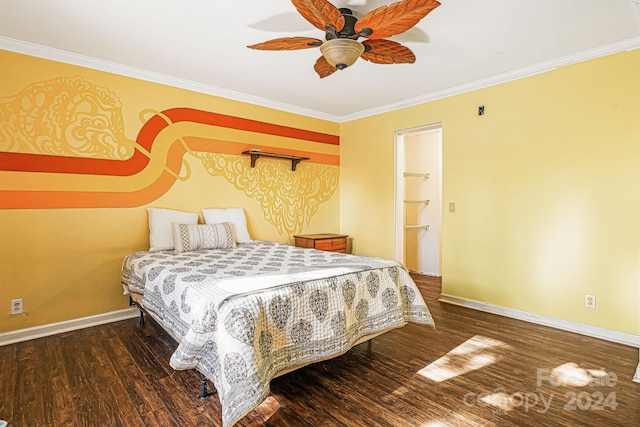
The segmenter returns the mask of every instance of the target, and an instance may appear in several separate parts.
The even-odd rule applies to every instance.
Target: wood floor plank
[[[126,389],[108,355],[105,351],[105,347],[110,343],[110,335],[105,333],[95,334],[99,336],[98,345],[94,345],[91,349],[91,353],[87,355],[93,360],[93,373],[94,380],[92,384],[97,397],[101,402],[107,418],[114,421],[112,425],[125,426],[144,426],[142,420],[138,414],[130,414],[126,412],[121,412],[119,408],[124,407],[131,407],[133,402],[129,396]],[[96,331],[105,332],[106,327],[96,328]]]
[[[268,399],[238,422],[238,427],[277,426],[313,427],[338,426],[388,427],[392,426],[447,427],[630,426],[640,425],[640,384],[630,381],[638,363],[638,349],[440,302],[440,280],[435,278],[413,275],[434,316],[436,329],[413,324],[391,331],[355,347],[340,357],[311,365],[274,379]],[[0,347],[0,374],[3,384],[0,394],[0,417],[13,426],[49,425],[194,426],[221,426],[221,409],[217,394],[204,401],[197,399],[201,379],[196,371],[173,371],[168,362],[177,344],[149,317],[145,328],[134,319]],[[606,375],[611,381],[604,385],[586,384],[585,378],[593,381],[594,375]],[[564,382],[551,382],[549,377],[565,371]],[[611,397],[602,408],[597,405],[600,394]]]
[[[55,376],[50,378],[51,392],[52,397],[51,408],[47,408],[48,412],[50,410],[53,417],[51,425],[60,426],[72,426],[77,425],[77,421],[74,408],[72,394],[65,376]]]
[[[75,415],[73,399],[64,366],[64,357],[61,337],[57,335],[48,338],[44,356],[44,363],[49,371],[41,373],[48,376],[50,387],[43,388],[45,393],[44,397],[45,413],[47,420],[46,425],[65,426],[74,426],[77,422]]]
[[[147,412],[142,416],[143,421],[146,426],[173,427],[179,425],[173,418],[171,414],[165,409],[158,409],[153,411]]]
[[[116,374],[120,379],[127,394],[131,400],[136,412],[141,415],[164,408],[164,404],[151,385],[152,384],[136,362],[136,357],[134,357],[128,349],[139,350],[141,346],[129,346],[130,340],[137,340],[136,334],[121,334],[121,330],[127,330],[131,329],[131,324],[118,324],[116,327],[118,334],[110,338],[105,346],[105,353],[109,358],[115,370]]]
[[[33,340],[17,344],[17,350],[18,356],[16,359],[17,364],[16,371],[16,387],[14,392],[13,421],[14,425],[29,425],[44,424],[45,420],[44,409],[44,388],[41,383],[41,373],[37,368],[43,364],[39,361],[38,356],[43,344],[43,340]]]
[[[102,401],[98,399],[93,385],[95,381],[94,372],[91,365],[91,359],[86,356],[90,351],[92,343],[84,329],[74,334],[67,334],[62,338],[63,358],[63,362],[67,377],[69,388],[72,395],[77,423],[82,426],[89,426],[95,424],[97,420],[102,420],[106,426],[111,420],[107,416],[102,406]]]
[[[15,394],[18,372],[16,368],[17,364],[17,345],[8,345],[6,346],[0,346],[0,381],[2,384],[0,387],[0,418],[11,424],[14,418]]]
[[[272,386],[272,395],[278,401],[287,401],[286,405],[298,414],[300,418],[305,420],[308,425],[316,426],[323,425],[335,425],[339,422],[331,415],[329,408],[325,407],[318,399],[313,398],[312,390],[304,385],[301,386],[297,381],[291,381],[288,377],[284,378],[273,380],[279,384],[274,389]],[[287,399],[286,396],[291,394],[298,396],[299,398],[292,401]],[[287,390],[283,394],[277,390]]]
[[[126,341],[129,351],[135,362],[143,374],[147,377],[150,382],[154,382],[162,378],[169,376],[173,371],[170,367],[167,359],[163,362],[159,362],[155,354],[151,353],[143,340],[145,335],[143,330],[149,330],[151,327],[145,326],[142,331],[131,328],[123,328],[120,332],[121,338]],[[151,323],[151,319],[148,323],[147,324]]]
[[[318,389],[314,391],[314,395],[324,396],[325,399],[332,395],[336,401],[335,406],[340,405],[340,413],[334,410],[331,411],[334,417],[338,419],[339,424],[344,425],[349,422],[356,425],[385,427],[394,426],[406,426],[405,421],[398,414],[398,407],[386,401],[386,410],[382,403],[376,399],[371,399],[366,406],[362,405],[362,395],[358,392],[354,392],[353,389],[345,387],[344,382],[341,382],[327,376],[323,376],[320,380]],[[385,416],[380,416],[382,412],[387,412]]]

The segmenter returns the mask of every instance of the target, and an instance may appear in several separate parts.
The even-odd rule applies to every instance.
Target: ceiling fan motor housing
[[[337,38],[346,38],[356,40],[360,37],[366,37],[372,34],[374,32],[369,28],[365,28],[360,32],[356,34],[355,27],[358,20],[352,13],[351,9],[345,8],[340,8],[339,10],[344,20],[344,27],[339,32],[333,25],[326,25],[326,40],[331,40]]]

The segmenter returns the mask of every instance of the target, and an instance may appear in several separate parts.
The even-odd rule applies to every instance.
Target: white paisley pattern
[[[204,249],[176,254],[171,251],[138,252],[128,255],[123,262],[122,279],[125,291],[143,294],[143,307],[180,342],[169,363],[176,369],[197,369],[214,383],[221,401],[223,425],[229,427],[267,398],[270,379],[297,366],[340,355],[363,339],[412,322],[434,324],[430,314],[415,284],[404,267],[393,261],[299,248],[275,243],[255,241],[227,249]]]

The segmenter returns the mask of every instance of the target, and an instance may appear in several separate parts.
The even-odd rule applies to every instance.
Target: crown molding
[[[630,0],[630,4],[635,18],[638,29],[640,32],[640,0]]]
[[[262,98],[193,81],[138,68],[103,60],[58,49],[0,36],[0,49],[97,70],[201,93],[278,110],[294,114],[340,123],[346,122],[386,113],[470,92],[552,71],[560,67],[624,51],[631,51],[640,48],[640,36],[634,37],[562,57],[503,73],[480,80],[410,98],[400,101],[346,115],[339,116]],[[638,11],[638,0],[632,0],[635,4],[634,10]]]
[[[631,51],[640,48],[640,36],[637,36],[573,54],[518,69],[454,87],[422,95],[397,102],[340,117],[340,122],[345,122],[390,112],[430,102],[501,84],[552,71],[560,67],[569,65],[624,51]]]
[[[50,60],[115,74],[201,93],[291,113],[334,122],[338,122],[341,117],[314,110],[296,106],[217,87],[190,80],[180,78],[139,68],[129,66],[37,44],[0,36],[0,49]]]

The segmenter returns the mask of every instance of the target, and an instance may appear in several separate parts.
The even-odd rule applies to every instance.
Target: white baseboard
[[[0,334],[0,346],[6,345],[61,333],[85,328],[117,321],[133,318],[139,316],[139,312],[137,308],[129,308],[120,310],[91,316],[71,320],[18,330]]]
[[[449,295],[443,293],[438,301],[442,302],[465,307],[541,325],[547,326],[596,338],[614,342],[638,348],[640,347],[640,335],[636,335],[584,324],[535,314],[519,310],[512,309]],[[636,372],[636,377],[640,377],[640,372]]]

